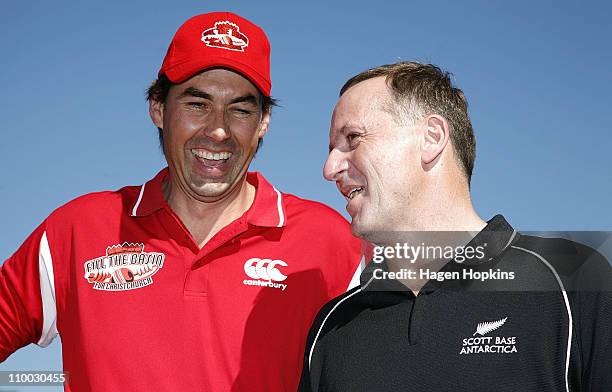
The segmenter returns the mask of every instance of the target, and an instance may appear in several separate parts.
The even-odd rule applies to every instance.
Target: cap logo
[[[245,47],[247,47],[249,40],[240,30],[239,26],[229,21],[220,21],[215,23],[215,26],[204,31],[203,31],[201,39],[207,46],[230,50],[243,52]]]

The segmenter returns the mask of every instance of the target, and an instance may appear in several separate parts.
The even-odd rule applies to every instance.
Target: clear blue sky
[[[435,63],[450,71],[467,96],[478,145],[476,166],[472,186],[475,207],[486,220],[500,211],[520,230],[611,230],[612,134],[609,118],[612,106],[611,4],[582,4],[558,1],[468,2],[403,1],[244,2],[161,1],[99,2],[3,2],[0,18],[0,47],[2,62],[0,103],[2,138],[0,157],[3,170],[1,214],[6,224],[0,239],[0,259],[5,260],[52,210],[80,194],[144,182],[165,164],[158,148],[156,131],[149,119],[143,92],[156,75],[172,35],[186,18],[202,12],[229,10],[249,18],[267,30],[272,47],[273,94],[283,106],[274,112],[271,129],[252,168],[263,172],[280,190],[322,201],[344,213],[344,203],[333,185],[324,181],[321,172],[326,155],[329,120],[340,86],[352,75],[374,65],[412,59]],[[56,341],[49,349],[27,348],[0,365],[0,369],[60,369],[60,348]]]

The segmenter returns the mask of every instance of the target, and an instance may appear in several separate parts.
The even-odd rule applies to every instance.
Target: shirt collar
[[[247,222],[253,225],[265,227],[284,227],[286,224],[286,213],[283,204],[283,195],[274,187],[258,172],[251,172],[247,174],[247,181],[256,188],[255,200],[247,212]]]
[[[492,261],[501,254],[514,242],[517,237],[517,233],[514,229],[506,220],[503,216],[498,214],[488,221],[486,226],[466,245],[475,248],[480,247],[483,251],[484,256],[480,258],[475,258],[459,263],[453,260],[449,261],[440,271],[454,270],[486,263]],[[374,291],[409,291],[404,285],[393,279],[373,279],[374,270],[378,269],[384,271],[388,271],[387,265],[384,261],[381,263],[370,262],[362,273],[360,280],[362,288],[367,285],[369,290]],[[440,283],[436,281],[430,281],[425,285],[421,291],[425,293],[440,286]]]
[[[463,264],[468,265],[473,265],[482,264],[491,261],[507,249],[514,240],[517,233],[513,228],[506,220],[503,216],[498,214],[488,221],[486,226],[467,245],[474,248],[481,247],[484,251],[484,257],[480,258],[467,259]]]
[[[152,179],[140,186],[138,196],[130,211],[130,216],[135,217],[140,217],[150,215],[159,210],[169,207],[164,199],[162,191],[162,184],[168,175],[168,169],[167,167],[163,169]]]
[[[255,198],[250,208],[246,213],[247,222],[253,225],[265,227],[284,227],[286,224],[286,214],[282,194],[274,187],[258,172],[249,172],[247,175],[247,181],[256,188]],[[162,189],[162,184],[169,174],[167,166],[154,177],[140,187],[138,196],[132,206],[130,212],[130,216],[135,217],[140,217],[150,215],[164,208],[170,208],[163,196]]]

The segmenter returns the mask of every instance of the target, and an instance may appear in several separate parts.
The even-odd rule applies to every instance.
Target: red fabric
[[[271,87],[270,70],[270,45],[265,33],[261,28],[249,21],[235,14],[228,12],[213,12],[192,17],[181,26],[176,33],[169,47],[158,76],[165,74],[174,83],[180,83],[203,70],[208,68],[221,67],[229,68],[242,74],[253,82],[265,96],[270,96]]]
[[[0,348],[5,355],[30,342],[38,340],[42,323],[38,279],[38,243],[42,232],[46,234],[53,259],[57,304],[57,327],[62,338],[64,368],[70,375],[67,391],[295,391],[298,385],[306,336],[315,314],[325,302],[345,291],[361,257],[360,241],[351,236],[348,222],[336,212],[321,204],[283,193],[281,200],[285,226],[276,227],[280,221],[277,192],[260,174],[250,172],[247,180],[257,188],[254,204],[244,215],[222,230],[200,250],[162,198],[160,183],[167,174],[166,169],[146,184],[141,201],[132,215],[142,187],[127,187],[115,192],[94,193],[79,198],[56,210],[2,269],[0,309]],[[108,291],[93,288],[129,284],[139,278],[132,266],[125,266],[107,275],[94,269],[107,254],[120,261],[137,260],[141,250],[153,259],[163,253],[163,265],[147,264],[142,270],[155,269],[149,285],[128,290]],[[249,284],[245,282],[286,284],[285,289]]]
[[[44,230],[44,223],[30,235],[17,252],[4,262],[0,269],[0,363],[16,350],[28,344],[38,342],[42,329],[42,308],[39,271],[39,246]]]

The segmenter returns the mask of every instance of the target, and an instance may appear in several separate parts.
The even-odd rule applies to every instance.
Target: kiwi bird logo
[[[236,51],[243,51],[248,45],[249,41],[246,35],[241,32],[239,26],[234,23],[227,21],[220,21],[215,23],[215,26],[206,30],[202,34],[201,39],[207,46]]]
[[[115,245],[107,247],[105,256],[86,261],[84,264],[84,277],[88,283],[93,284],[93,288],[98,290],[113,291],[129,290],[143,287],[153,283],[152,276],[160,270],[163,266],[165,254],[157,252],[144,252],[144,244],[136,244],[124,243],[120,245]]]

